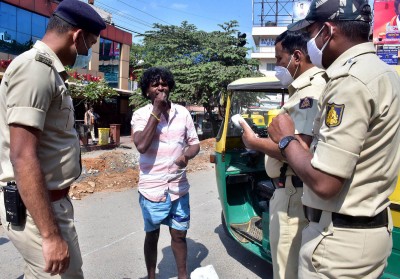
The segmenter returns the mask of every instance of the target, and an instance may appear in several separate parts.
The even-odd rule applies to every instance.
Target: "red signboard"
[[[374,0],[374,15],[373,36],[373,40],[375,44],[400,44],[400,19],[397,14],[399,11],[396,14],[395,4],[395,0]]]

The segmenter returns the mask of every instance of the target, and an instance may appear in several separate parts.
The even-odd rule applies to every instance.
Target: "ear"
[[[295,50],[293,53],[293,57],[295,61],[295,62],[299,63],[304,55],[303,54],[300,50]]]
[[[323,37],[324,41],[328,40],[334,32],[336,30],[336,26],[330,22],[326,22],[324,23],[325,27],[322,32],[321,36]]]
[[[81,29],[76,29],[73,34],[73,41],[76,42],[79,37],[83,32],[83,30]]]

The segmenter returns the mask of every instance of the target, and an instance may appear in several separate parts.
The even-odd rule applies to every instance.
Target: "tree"
[[[193,25],[185,21],[179,26],[154,24],[154,30],[148,31],[143,36],[143,58],[145,68],[152,66],[161,66],[169,68],[173,72],[176,82],[176,88],[170,95],[170,99],[174,102],[202,105],[211,117],[212,111],[218,102],[218,96],[226,91],[227,84],[239,78],[259,75],[255,70],[258,63],[254,60],[246,58],[247,48],[240,46],[237,27],[237,21],[232,21],[219,25],[221,31],[206,32],[199,30]],[[143,102],[139,94],[131,97],[131,103],[140,106]],[[213,118],[211,118],[214,128],[216,126]]]
[[[103,78],[95,77],[88,74],[86,75],[81,75],[75,72],[70,75],[69,80],[69,90],[72,97],[83,102],[92,104],[107,98],[119,95],[113,88],[111,88]],[[71,72],[71,70],[67,68],[67,72]]]

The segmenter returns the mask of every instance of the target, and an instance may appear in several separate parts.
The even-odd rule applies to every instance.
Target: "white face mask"
[[[275,69],[276,73],[275,74],[276,78],[283,84],[281,85],[287,86],[293,82],[294,80],[288,69],[293,57],[293,54],[286,68],[281,66],[276,66]],[[295,76],[298,69],[298,67],[297,66],[294,76]]]
[[[325,26],[326,25],[324,25],[317,34],[314,38],[310,39],[307,43],[307,50],[311,61],[316,67],[324,69],[323,65],[322,64],[322,59],[323,51],[329,42],[332,36],[332,28],[331,30],[331,34],[328,40],[323,46],[321,50],[319,50],[316,44],[315,40],[321,32]]]
[[[82,55],[78,53],[77,48],[76,49],[76,59],[74,65],[71,67],[74,69],[83,68],[87,67],[91,59],[92,51],[91,47],[89,50],[86,44],[85,39],[83,38],[85,46],[88,51],[88,54],[86,55]]]

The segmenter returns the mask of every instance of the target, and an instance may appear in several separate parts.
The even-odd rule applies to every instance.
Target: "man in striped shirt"
[[[196,156],[200,149],[199,140],[189,111],[182,106],[173,103],[168,99],[170,90],[174,88],[175,83],[172,73],[167,69],[154,67],[145,71],[139,83],[144,97],[151,100],[151,103],[137,110],[134,114],[131,122],[133,129],[134,142],[141,155],[139,160],[140,174],[138,186],[140,203],[144,220],[144,229],[146,233],[144,248],[145,259],[149,279],[155,278],[155,274],[157,259],[157,246],[161,224],[169,225],[171,237],[171,244],[177,266],[179,279],[187,279],[186,260],[187,254],[186,235],[190,220],[189,197],[189,185],[186,175],[186,168],[188,161]]]

